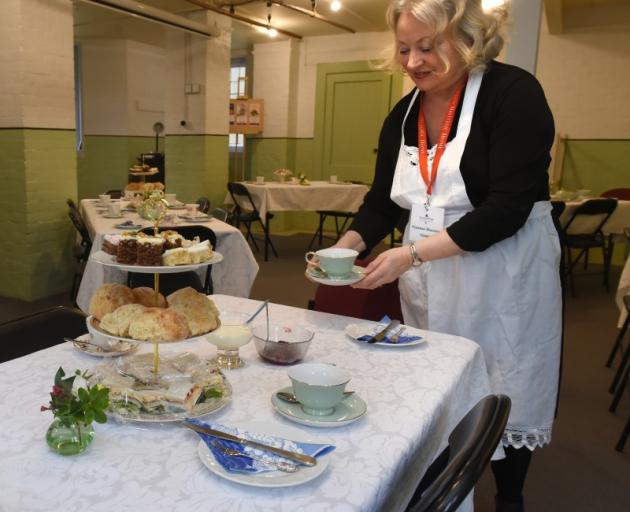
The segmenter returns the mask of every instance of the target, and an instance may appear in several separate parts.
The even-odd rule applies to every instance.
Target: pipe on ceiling
[[[158,23],[181,30],[206,37],[219,37],[220,31],[218,28],[205,25],[161,9],[155,8],[134,0],[79,0],[79,1],[123,13],[146,20]]]

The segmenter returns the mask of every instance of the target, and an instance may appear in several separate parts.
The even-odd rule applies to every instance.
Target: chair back
[[[63,342],[63,337],[69,337],[74,338],[87,332],[86,321],[86,315],[78,309],[61,306],[57,306],[36,313],[25,316],[0,324],[0,362],[2,362],[29,354]]]
[[[394,319],[403,319],[397,280],[372,290],[356,289],[348,286],[340,287],[334,287],[323,285],[318,285],[314,299],[310,302],[313,310],[368,320],[379,321],[385,314]],[[355,264],[366,267],[371,259],[357,260]]]
[[[589,223],[589,227],[591,227],[588,234],[592,236],[596,236],[615,210],[619,201],[613,198],[602,198],[600,199],[589,199],[577,207],[564,228],[566,233],[570,233],[569,230],[574,221],[581,216],[586,216],[590,217],[601,216],[593,224]]]
[[[615,189],[610,189],[602,193],[600,197],[611,198],[615,198],[619,200],[630,200],[630,188],[613,188]]]
[[[197,199],[196,203],[198,206],[198,210],[203,213],[208,214],[211,204],[210,200],[206,197],[203,196],[198,199]]]
[[[256,207],[253,199],[248,189],[242,183],[232,182],[228,182],[227,187],[236,209],[236,215],[245,212],[243,211],[253,212],[258,215],[259,215],[258,209]]]
[[[81,238],[80,244],[83,249],[81,257],[87,259],[91,250],[92,242],[88,229],[76,205],[72,199],[67,199],[66,201],[69,207],[69,211],[68,214],[74,226]]]
[[[227,211],[221,208],[215,208],[210,212],[212,217],[223,222],[227,220],[228,215]]]
[[[455,511],[471,491],[483,473],[500,441],[507,422],[511,405],[510,399],[504,395],[489,395],[482,399],[467,413],[450,434],[448,448],[448,460],[445,468],[429,482],[421,481],[415,498],[421,493],[418,501],[411,505],[408,510],[412,512],[448,512]]]

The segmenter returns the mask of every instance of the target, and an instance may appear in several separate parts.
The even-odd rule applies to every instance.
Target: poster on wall
[[[260,99],[235,99],[230,101],[229,111],[230,133],[237,133],[254,134],[263,132],[264,108],[264,102]]]

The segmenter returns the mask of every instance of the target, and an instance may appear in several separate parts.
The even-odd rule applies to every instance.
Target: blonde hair
[[[505,43],[509,14],[509,0],[487,12],[482,8],[481,0],[391,0],[387,13],[387,22],[394,35],[401,13],[410,13],[419,21],[434,28],[434,50],[448,72],[450,63],[437,44],[448,37],[459,54],[468,70],[484,68],[488,62],[498,56]],[[392,70],[400,68],[397,45],[395,41],[393,51],[382,67]]]

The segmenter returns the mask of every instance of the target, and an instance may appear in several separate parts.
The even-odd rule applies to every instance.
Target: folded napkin
[[[272,462],[283,462],[298,463],[267,451],[242,445],[242,444],[221,439],[204,433],[196,432],[201,439],[205,442],[219,464],[228,471],[243,473],[258,473],[276,470],[275,466],[244,456],[227,455],[212,443],[217,443],[225,447],[245,453],[249,453],[258,458]],[[223,425],[206,423],[195,419],[187,419],[185,422],[209,428],[284,449],[316,457],[329,453],[335,449],[335,445],[306,443],[298,442],[264,434],[250,432],[233,427],[228,427]]]
[[[395,343],[400,345],[421,339],[421,336],[405,335],[400,334],[407,328],[403,325],[399,324],[398,326],[388,331],[385,337],[379,343],[393,343],[391,337],[395,335],[399,335],[398,339]],[[357,340],[366,342],[372,338],[377,333],[382,331],[391,320],[386,314],[369,332],[357,338]]]

